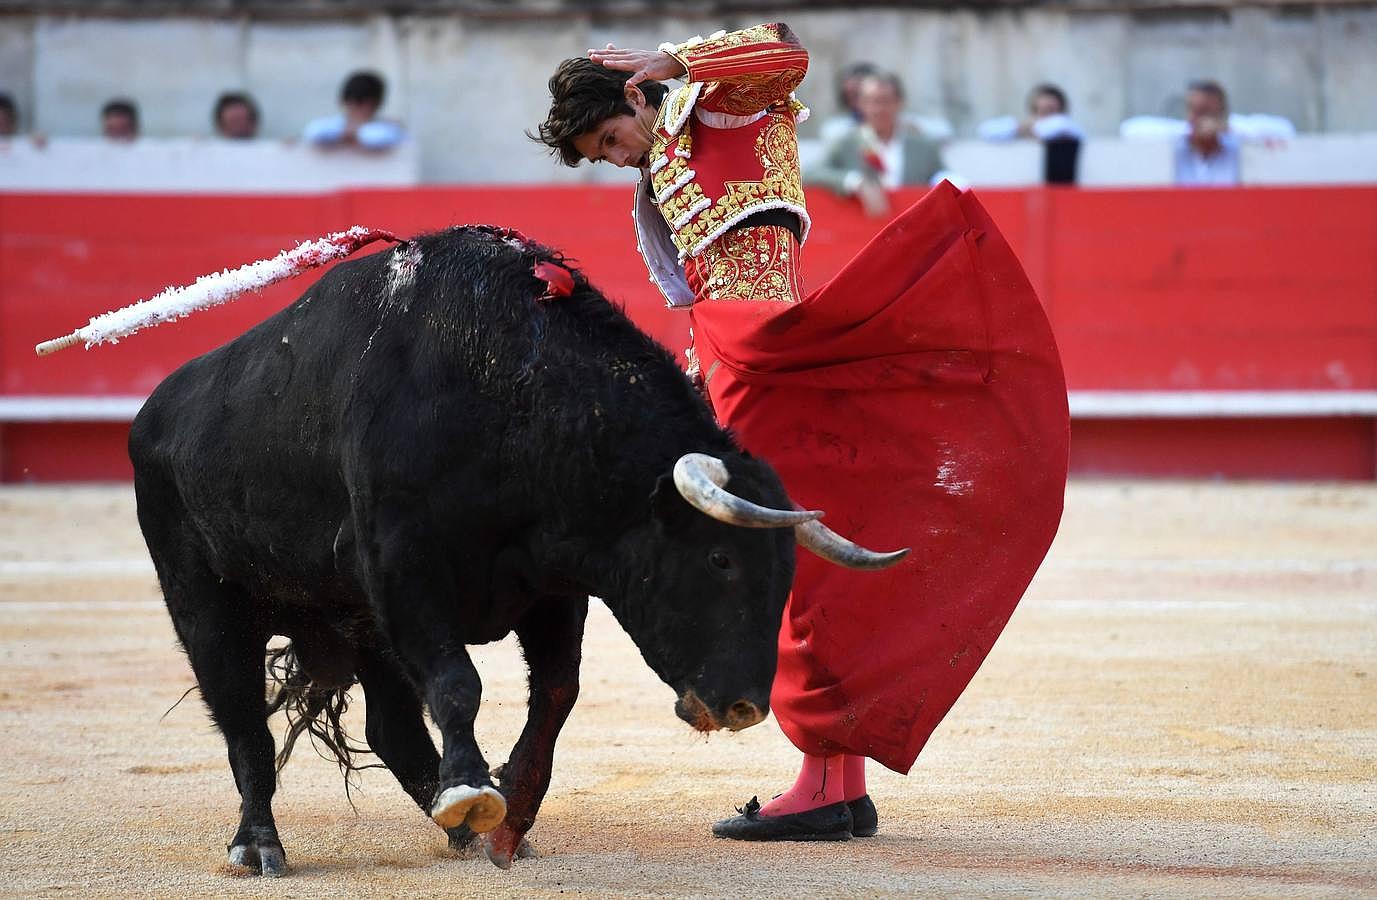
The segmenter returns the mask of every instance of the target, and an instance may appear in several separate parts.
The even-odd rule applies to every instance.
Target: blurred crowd
[[[836,80],[838,114],[820,124],[815,152],[804,155],[804,180],[857,200],[871,215],[884,215],[889,210],[889,192],[901,186],[930,184],[946,178],[962,186],[965,180],[948,166],[943,153],[955,130],[942,116],[924,115],[908,108],[902,79],[866,61],[844,67]],[[1186,85],[1184,120],[1138,115],[1121,123],[1120,138],[1173,141],[1175,184],[1225,186],[1240,183],[1240,145],[1250,141],[1277,143],[1293,137],[1296,130],[1286,118],[1231,113],[1225,89],[1215,81],[1199,80]],[[1050,184],[1075,184],[1084,133],[1072,117],[1068,94],[1055,84],[1041,83],[1031,89],[1022,115],[1006,115],[978,123],[978,138],[988,142],[1038,141],[1043,147],[1043,179]],[[350,73],[340,86],[338,111],[311,120],[295,139],[315,147],[384,152],[408,138],[402,123],[379,116],[387,89],[383,79],[372,71]],[[250,141],[260,137],[260,106],[247,91],[225,91],[209,108],[213,137],[228,141]],[[99,110],[100,135],[111,142],[132,142],[140,137],[140,110],[134,99],[113,98]],[[11,95],[0,93],[0,140],[23,133],[18,110]],[[45,136],[29,132],[29,138],[42,145]]]
[[[357,71],[347,76],[339,91],[339,112],[311,119],[298,138],[311,145],[323,148],[350,148],[367,151],[385,151],[404,141],[407,132],[399,122],[378,116],[385,98],[386,86],[380,75],[369,71]],[[209,111],[214,138],[233,141],[251,141],[259,138],[260,110],[254,98],[248,92],[228,91],[216,98]],[[133,99],[118,97],[106,102],[99,111],[99,130],[102,138],[114,142],[134,142],[141,135],[139,106]],[[0,93],[0,140],[23,134],[16,105],[10,94]],[[41,144],[47,139],[44,134],[29,131],[29,137]]]
[[[930,184],[945,178],[961,185],[962,177],[944,164],[943,146],[954,133],[950,123],[940,117],[920,116],[905,109],[905,92],[900,78],[862,61],[844,68],[837,79],[838,105],[844,111],[821,125],[822,149],[818,161],[805,167],[805,180],[856,198],[867,211],[878,216],[888,211],[887,191],[900,186]],[[1199,80],[1188,83],[1185,95],[1186,119],[1136,115],[1120,124],[1120,138],[1173,141],[1174,180],[1178,186],[1227,186],[1240,184],[1240,145],[1247,142],[1281,143],[1295,136],[1295,126],[1285,118],[1269,115],[1239,115],[1230,112],[1226,90],[1216,81]],[[1023,116],[1006,115],[978,123],[978,137],[991,142],[1034,140],[1043,144],[1043,180],[1050,184],[1075,184],[1080,149],[1086,135],[1070,115],[1071,106],[1066,91],[1048,82],[1031,88]]]

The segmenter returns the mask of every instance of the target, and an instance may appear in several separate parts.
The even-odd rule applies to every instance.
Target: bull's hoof
[[[481,838],[467,827],[462,825],[447,830],[449,847],[460,859],[477,859],[485,856],[505,870],[510,864],[510,858],[505,866],[493,858],[493,842],[503,829],[496,830]],[[538,858],[538,852],[524,836],[516,846],[514,859],[529,859]]]
[[[473,787],[466,785],[457,785],[444,789],[436,799],[431,810],[431,818],[443,828],[449,829],[463,824],[476,833],[485,833],[497,827],[506,816],[506,801],[500,792],[492,786]]]
[[[281,877],[287,874],[287,865],[285,859],[285,853],[281,846],[253,841],[248,843],[234,845],[228,848],[228,861],[230,865],[244,868],[267,877]]]
[[[532,859],[538,857],[538,853],[525,837],[521,836],[513,829],[504,823],[486,836],[484,843],[487,857],[495,865],[505,870],[510,868],[514,859]]]

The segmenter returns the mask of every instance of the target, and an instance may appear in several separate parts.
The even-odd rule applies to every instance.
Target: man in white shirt
[[[1033,138],[1044,141],[1062,138],[1084,140],[1083,130],[1068,116],[1069,104],[1065,92],[1055,85],[1044,83],[1036,86],[1030,93],[1028,99],[1028,116],[1022,120],[1012,115],[998,117],[981,122],[976,129],[981,138],[992,141],[1006,141],[1021,138]]]
[[[1044,180],[1051,184],[1075,184],[1080,145],[1084,138],[1084,131],[1069,117],[1069,104],[1065,92],[1052,83],[1042,83],[1033,88],[1028,97],[1028,116],[1021,121],[1013,115],[986,120],[978,125],[977,130],[982,139],[993,141],[1007,141],[1032,138],[1044,143]]]
[[[385,86],[381,77],[371,72],[355,72],[346,79],[341,92],[342,114],[313,119],[304,129],[303,138],[306,142],[323,147],[350,147],[377,151],[390,149],[404,140],[405,132],[400,123],[376,118],[383,101]]]

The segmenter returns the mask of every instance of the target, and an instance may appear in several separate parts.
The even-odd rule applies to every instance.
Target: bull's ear
[[[652,516],[670,532],[677,531],[689,525],[695,517],[700,515],[682,496],[675,485],[672,474],[666,474],[659,477],[650,499]]]

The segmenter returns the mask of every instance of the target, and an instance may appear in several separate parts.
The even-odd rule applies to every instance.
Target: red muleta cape
[[[715,410],[748,450],[770,460],[797,504],[825,511],[829,527],[874,550],[913,548],[901,564],[881,572],[857,572],[802,554],[782,629],[772,706],[782,729],[799,750],[814,754],[856,753],[904,774],[987,655],[1047,552],[1060,522],[1067,472],[1069,425],[1066,388],[1056,345],[1044,311],[1014,254],[974,196],[943,183],[886,227],[833,279],[795,306],[737,301],[700,301],[692,310],[696,346]]]

